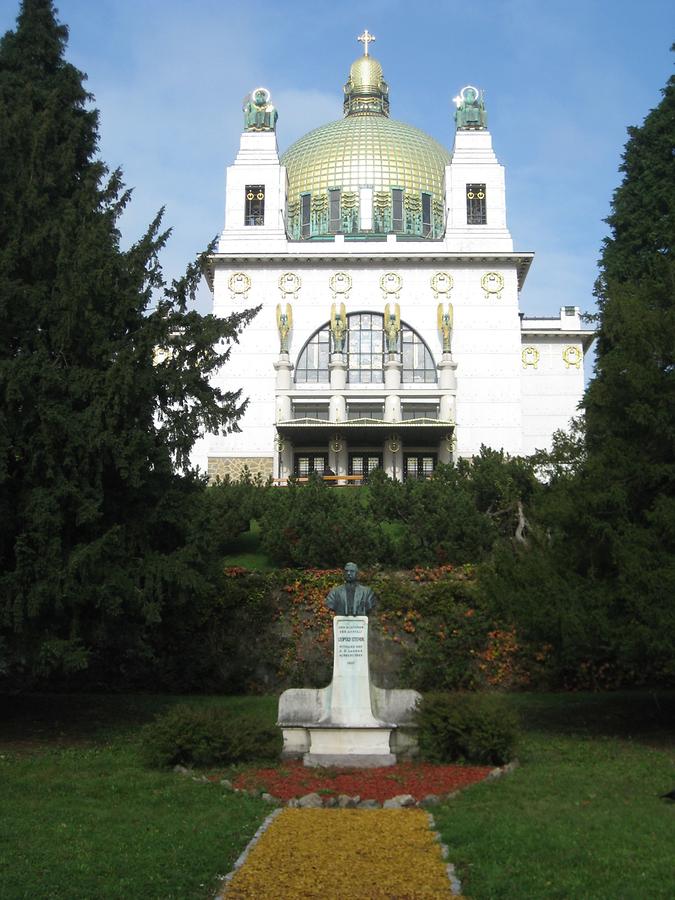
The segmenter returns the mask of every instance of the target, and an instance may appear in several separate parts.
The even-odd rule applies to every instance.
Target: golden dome
[[[394,231],[415,237],[436,238],[441,236],[444,226],[444,192],[445,168],[450,162],[450,153],[445,147],[417,128],[389,118],[388,86],[384,80],[380,62],[366,54],[352,64],[348,81],[345,85],[344,118],[313,130],[294,143],[280,158],[288,174],[288,230],[292,237],[315,238],[339,231],[353,236]]]
[[[419,129],[380,114],[351,116],[319,127],[298,140],[283,155],[281,161],[287,168],[289,201],[297,200],[301,194],[309,193],[315,196],[324,194],[330,189],[338,188],[345,192],[356,192],[362,187],[371,187],[377,192],[398,188],[414,193],[427,192],[437,198],[442,198],[446,165],[450,164],[450,152],[439,143]]]

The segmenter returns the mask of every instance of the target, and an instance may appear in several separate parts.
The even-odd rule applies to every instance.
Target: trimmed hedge
[[[265,727],[255,720],[241,716],[233,716],[230,712],[216,708],[194,707],[182,704],[157,717],[154,722],[144,727],[141,733],[141,754],[145,763],[151,767],[162,768],[178,764],[204,766],[219,764],[228,764],[257,759],[271,759],[277,757],[281,749],[280,734],[277,728]]]
[[[519,730],[517,717],[500,696],[482,694],[426,694],[416,711],[416,721],[419,728],[419,746],[421,758],[434,763],[463,762],[487,765],[502,765],[513,759]]]

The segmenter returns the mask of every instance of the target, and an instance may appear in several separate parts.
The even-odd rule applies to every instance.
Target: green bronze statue
[[[374,593],[370,588],[358,582],[358,566],[352,562],[348,562],[344,568],[345,583],[331,590],[326,599],[326,605],[338,615],[343,616],[367,616],[370,611],[375,606],[376,600]]]
[[[277,110],[270,101],[271,96],[269,91],[265,88],[260,87],[255,89],[245,98],[243,107],[244,117],[244,131],[275,131],[278,114]]]
[[[483,91],[469,85],[462,89],[454,101],[457,107],[455,114],[456,126],[458,130],[485,130],[487,126],[487,113],[485,108]]]

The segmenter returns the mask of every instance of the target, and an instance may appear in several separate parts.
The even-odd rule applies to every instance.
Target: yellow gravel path
[[[427,900],[453,897],[439,846],[430,831],[428,817],[423,810],[285,809],[262,836],[228,886],[223,896],[229,899],[244,898],[259,900],[294,900],[298,898],[325,898],[329,900]]]

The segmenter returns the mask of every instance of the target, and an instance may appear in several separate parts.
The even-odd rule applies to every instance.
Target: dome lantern
[[[364,55],[353,63],[350,69],[349,77],[344,86],[344,115],[389,115],[388,85],[384,80],[381,64],[368,53],[368,44],[376,39],[366,30],[356,39],[364,43]]]

